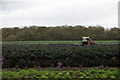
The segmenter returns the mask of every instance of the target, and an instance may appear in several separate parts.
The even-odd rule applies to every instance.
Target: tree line
[[[87,27],[79,25],[75,25],[77,26],[58,26],[54,27],[38,26],[32,26],[26,27],[28,26],[21,28],[17,27],[11,28],[4,28],[0,29],[1,31],[2,29],[2,41],[44,41],[48,40],[46,41],[59,40],[81,40],[83,36],[88,36],[95,40],[120,40],[119,34],[120,30],[120,28],[116,27],[115,27],[108,29],[103,28],[105,27],[99,26],[91,26]]]

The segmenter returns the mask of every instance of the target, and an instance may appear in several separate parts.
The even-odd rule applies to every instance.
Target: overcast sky
[[[100,25],[106,28],[117,27],[118,27],[118,1],[120,0],[1,0],[0,5],[1,5],[0,12],[0,19],[1,25],[0,27],[19,27],[35,25],[40,26],[49,26],[66,25],[82,25],[87,26],[96,25]]]

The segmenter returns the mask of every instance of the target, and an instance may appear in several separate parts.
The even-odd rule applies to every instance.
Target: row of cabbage
[[[39,71],[34,69],[22,70],[15,72],[17,71],[3,71],[3,79],[7,79],[6,78],[11,80],[14,79],[31,79],[31,80],[35,79],[33,80],[38,79],[43,79],[48,80],[46,79],[52,80],[61,79],[65,80],[63,79],[68,80],[66,79],[76,80],[81,80],[79,79],[84,80],[82,79],[87,80],[88,80],[88,78],[91,80],[91,79],[94,80],[98,79],[101,80],[99,79],[108,80],[112,80],[116,79],[116,80],[120,78],[120,76],[118,72],[118,69],[114,68],[115,69],[110,70],[112,71],[108,70],[97,70],[91,69],[83,71],[51,71],[47,70],[43,71]]]
[[[51,45],[47,46],[35,45],[25,45],[7,44],[3,44],[2,55],[3,64],[2,62],[3,68],[8,68],[17,67],[21,68],[40,67],[56,67],[60,65],[57,63],[61,63],[61,66],[59,67],[79,67],[81,66],[85,67],[100,66],[107,66],[116,67],[120,66],[120,49],[119,45],[115,44],[117,45],[93,45],[87,46],[82,45],[74,46],[67,46],[61,45],[63,46],[55,45],[56,46]]]

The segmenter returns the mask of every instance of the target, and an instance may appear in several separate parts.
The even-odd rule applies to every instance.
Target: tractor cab
[[[95,44],[95,41],[94,43],[90,37],[83,37],[82,40],[82,44],[85,44],[90,45]]]

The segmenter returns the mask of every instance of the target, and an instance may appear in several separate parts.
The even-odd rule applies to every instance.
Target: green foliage
[[[102,78],[100,79],[114,79],[119,77],[116,75],[119,75],[117,72],[118,69],[116,68],[114,68],[114,71],[107,70],[105,71],[106,70],[101,70],[91,69],[85,70],[81,72],[82,71],[48,71],[50,70],[39,71],[32,69],[26,70],[22,70],[17,72],[13,71],[5,71],[1,72],[3,73],[3,79],[6,78],[10,78],[8,79],[12,78],[10,79],[14,78],[18,79],[19,77],[19,79],[24,78],[29,78],[34,79],[32,78],[41,79],[48,79],[46,78],[55,79],[59,79],[57,78],[66,79],[72,79],[85,78],[98,79]]]
[[[56,45],[49,45],[31,44],[3,44],[3,48],[2,52],[4,57],[3,64],[3,68],[8,68],[17,67],[21,68],[30,67],[39,67],[37,66],[46,67],[50,67],[50,66],[53,62],[54,66],[55,67],[56,67],[58,62],[62,62],[63,64],[63,66],[69,66],[74,67],[85,66],[89,67],[94,66],[114,66],[112,67],[118,66],[120,65],[119,52],[118,45],[105,45],[107,46],[101,45],[83,46],[64,46],[66,45],[60,46],[59,44],[55,46]]]
[[[24,45],[22,44],[27,45],[30,44],[28,45],[32,44],[30,45],[35,44],[79,44],[83,41],[80,40],[78,41],[5,41],[0,43],[1,44],[11,44]],[[98,44],[116,44],[120,43],[120,41],[116,40],[110,40],[106,41],[95,41],[97,45]]]
[[[120,39],[119,36],[120,28],[115,27],[110,29],[111,30],[105,30],[104,27],[100,26],[90,26],[87,28],[84,26],[79,25],[77,26],[64,26],[50,27],[40,26],[42,27],[37,26],[33,26],[21,28],[17,27],[11,28],[4,28],[0,29],[2,30],[2,40],[5,41],[41,41],[50,40],[48,41],[57,40],[79,40],[84,36],[89,36],[94,39],[97,40],[118,40]]]

